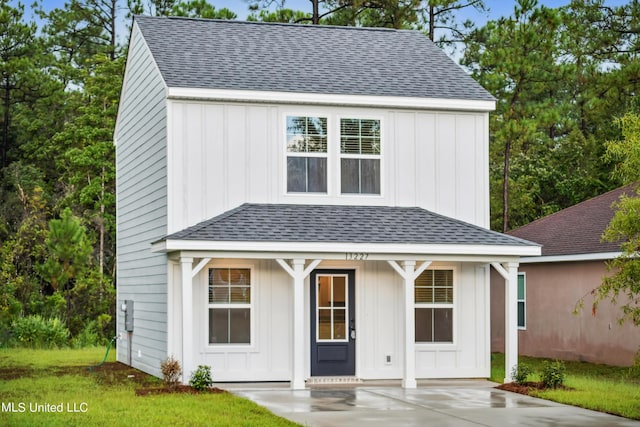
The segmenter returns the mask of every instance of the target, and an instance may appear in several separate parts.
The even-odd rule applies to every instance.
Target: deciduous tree
[[[622,312],[620,318],[621,323],[626,320],[631,321],[635,326],[640,326],[640,194],[624,195],[615,205],[616,209],[614,216],[603,235],[603,239],[613,242],[621,242],[621,255],[608,263],[608,268],[612,275],[604,278],[602,283],[593,293],[595,297],[592,310],[595,312],[600,301],[609,299],[620,304]],[[607,143],[607,155],[618,161],[615,173],[629,183],[640,183],[640,115],[628,113],[616,121],[622,131],[622,139]]]

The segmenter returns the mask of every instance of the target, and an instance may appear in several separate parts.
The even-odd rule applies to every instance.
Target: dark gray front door
[[[355,270],[314,270],[311,275],[311,376],[345,376],[355,375]]]

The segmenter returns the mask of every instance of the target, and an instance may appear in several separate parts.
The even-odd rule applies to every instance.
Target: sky
[[[488,14],[477,12],[471,8],[467,8],[462,11],[460,17],[464,19],[469,18],[476,22],[477,25],[486,22],[487,19],[496,19],[500,17],[512,14],[515,0],[485,0],[485,4],[489,10]],[[227,8],[232,10],[237,14],[239,19],[245,19],[248,14],[248,2],[244,0],[209,0],[209,2],[217,8]],[[311,2],[308,0],[284,0],[285,7],[296,10],[311,11]],[[48,10],[64,6],[65,0],[42,0],[44,7]],[[552,7],[556,7],[568,4],[570,0],[539,0],[539,3]],[[628,3],[629,0],[605,0],[605,4],[612,6]],[[29,9],[30,0],[20,0],[25,5],[25,9]],[[9,3],[15,5],[19,0],[10,0]],[[121,5],[126,5],[126,0],[120,0]]]

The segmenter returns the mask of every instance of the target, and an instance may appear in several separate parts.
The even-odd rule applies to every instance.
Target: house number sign
[[[348,260],[367,260],[369,255],[368,253],[346,253],[345,255],[345,259]]]

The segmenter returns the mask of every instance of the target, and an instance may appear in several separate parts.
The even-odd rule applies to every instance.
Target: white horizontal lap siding
[[[159,363],[167,357],[167,260],[165,254],[151,254],[150,249],[151,242],[156,241],[166,234],[167,226],[166,218],[167,206],[166,115],[165,86],[136,25],[134,25],[116,129],[117,211],[117,294],[118,309],[123,301],[129,299],[134,300],[134,330],[132,336],[131,360],[134,367],[155,375],[160,375]],[[123,313],[117,310],[117,332],[123,332],[123,338],[118,345],[118,361],[127,362],[129,351]]]
[[[169,100],[169,213],[168,232],[177,231],[236,207],[245,202],[266,203],[339,204],[417,206],[483,226],[487,223],[488,205],[488,180],[486,112],[436,112],[364,108],[212,102],[203,101]],[[328,194],[286,194],[285,118],[289,115],[328,117],[329,152],[328,157]],[[382,127],[381,170],[382,195],[341,195],[339,187],[339,120],[346,117],[380,119]]]

